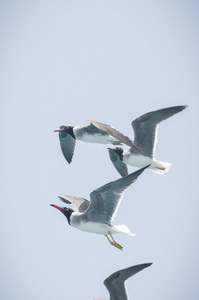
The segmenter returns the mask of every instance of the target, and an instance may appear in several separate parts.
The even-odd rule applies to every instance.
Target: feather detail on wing
[[[87,120],[90,122],[98,128],[106,132],[110,135],[116,139],[120,142],[125,144],[137,150],[138,150],[138,147],[136,147],[132,140],[131,140],[126,136],[124,134],[117,130],[113,127],[109,125],[93,120],[89,120],[91,119]]]
[[[59,135],[61,149],[64,156],[68,163],[70,164],[72,160],[76,143],[76,141],[71,135],[66,133],[60,132]]]
[[[116,272],[112,274],[104,280],[104,284],[108,290],[110,295],[110,299],[118,300],[122,299],[123,300],[128,300],[127,292],[125,284],[125,281],[130,277],[134,275],[139,272],[145,268],[150,266],[153,263],[144,263],[146,264],[142,264],[134,266],[128,267],[128,268],[117,271]]]
[[[89,207],[85,213],[88,216],[89,220],[93,220],[96,222],[100,222],[109,224],[113,221],[118,209],[122,199],[124,191],[134,182],[135,182],[137,178],[148,166],[140,169],[132,173],[125,177],[123,177],[115,181],[109,183],[93,191],[90,195],[90,199],[91,199]]]
[[[67,195],[58,195],[59,199],[65,203],[70,204],[74,204],[76,206],[78,214],[79,213],[84,213],[87,209],[89,207],[90,203],[89,201],[83,198],[76,197]]]
[[[154,154],[157,141],[157,136],[158,124],[162,121],[178,113],[186,108],[186,106],[173,106],[175,107],[170,107],[150,112],[147,113],[141,116],[134,120],[131,124],[133,128],[135,137],[134,142],[139,149],[141,149],[142,153],[147,156],[151,158],[152,158]]]
[[[109,154],[109,156],[114,166],[121,176],[124,177],[128,175],[128,169],[127,165],[123,163],[119,156],[113,151],[112,150],[108,150]]]

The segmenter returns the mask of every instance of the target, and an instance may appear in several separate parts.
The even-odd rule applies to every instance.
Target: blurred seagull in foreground
[[[103,125],[103,130],[100,129],[91,123],[87,126],[73,126],[61,125],[59,129],[53,131],[55,132],[59,132],[59,137],[61,149],[64,156],[68,163],[71,163],[73,156],[77,139],[84,142],[93,143],[104,144],[123,145],[120,143],[124,143],[129,146],[133,148],[138,149],[129,138],[125,136],[120,132],[114,129],[114,133],[115,137],[111,136],[112,127],[102,123],[98,123]]]
[[[153,264],[151,263],[144,263],[146,264],[141,264],[133,266],[117,271],[116,272],[112,274],[104,280],[104,284],[108,290],[110,295],[110,300],[128,300],[127,288],[126,287],[125,281],[130,277],[134,275],[142,270],[147,267],[151,266]],[[99,299],[92,299],[95,300],[101,300]]]
[[[112,235],[118,233],[122,233],[132,235],[136,235],[131,233],[128,227],[124,225],[112,225],[112,221],[113,221],[123,197],[124,192],[137,178],[148,166],[145,167],[137,171],[119,179],[104,185],[93,191],[90,195],[90,202],[83,198],[74,197],[66,195],[60,195],[59,197],[63,202],[68,203],[72,203],[76,205],[77,210],[76,212],[70,208],[66,207],[60,207],[56,205],[52,204],[50,205],[60,210],[64,214],[68,221],[69,225],[78,229],[84,231],[97,234],[101,234],[105,235],[108,240],[112,245],[121,250],[123,247],[117,243],[114,239]]]
[[[150,169],[159,174],[163,174],[166,172],[168,172],[172,164],[167,162],[157,161],[154,157],[155,150],[157,141],[157,136],[158,124],[162,121],[180,112],[186,108],[186,106],[174,106],[150,112],[143,115],[134,120],[131,124],[133,128],[135,137],[133,143],[138,148],[132,147],[128,150],[125,150],[119,147],[115,148],[116,149],[109,148],[109,154],[110,158],[116,169],[120,174],[122,176],[127,176],[128,172],[127,165],[135,166],[140,168],[146,165],[151,164]],[[103,130],[105,125],[95,121],[91,121],[94,125]],[[111,128],[113,138],[117,136],[114,133],[114,128]]]

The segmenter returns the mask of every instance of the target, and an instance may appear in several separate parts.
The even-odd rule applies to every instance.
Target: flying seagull
[[[127,165],[135,166],[140,168],[146,165],[150,164],[150,169],[159,174],[163,174],[169,171],[171,164],[166,162],[158,161],[154,158],[155,148],[156,148],[157,138],[158,124],[162,121],[184,110],[187,106],[178,106],[170,107],[150,112],[143,115],[134,120],[131,124],[133,128],[134,132],[134,145],[137,146],[137,149],[132,147],[128,150],[125,150],[120,147],[112,148],[108,148],[110,158],[116,169],[120,174],[122,176],[127,176],[128,172]],[[96,121],[91,121],[94,125],[102,130],[105,130],[103,124]],[[117,136],[117,132],[114,134],[114,128],[111,127],[110,126],[113,138]],[[125,143],[125,141],[122,142]]]
[[[104,284],[108,290],[110,295],[110,300],[127,300],[129,299],[128,296],[125,281],[130,277],[134,275],[142,270],[147,267],[151,266],[153,264],[151,263],[144,263],[146,264],[141,264],[133,266],[117,271],[116,272],[112,274],[104,280]]]
[[[120,132],[115,129],[113,130],[116,137],[112,137],[110,128],[112,128],[111,126],[101,123],[99,124],[103,124],[104,129],[102,130],[95,126],[95,125],[91,123],[87,126],[75,126],[61,125],[59,129],[53,131],[55,132],[59,132],[59,137],[61,149],[64,156],[68,163],[71,163],[73,156],[77,139],[84,142],[92,143],[105,144],[122,145],[121,143],[123,142],[130,147],[137,149],[137,148],[129,138],[125,136]]]
[[[148,166],[138,170],[137,171],[119,179],[104,185],[93,191],[90,195],[90,201],[85,199],[71,196],[64,195],[60,195],[59,198],[66,203],[71,203],[75,204],[77,209],[76,212],[70,208],[66,207],[60,207],[56,205],[52,204],[50,205],[60,210],[64,214],[68,221],[69,225],[78,229],[84,231],[97,234],[101,234],[105,235],[108,240],[112,245],[121,250],[123,247],[117,243],[114,239],[112,235],[118,233],[122,233],[132,235],[136,235],[131,233],[128,227],[124,225],[112,225],[112,221],[113,221],[123,197],[123,193],[137,178]]]

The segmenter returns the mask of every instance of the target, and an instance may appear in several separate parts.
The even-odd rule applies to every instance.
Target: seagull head
[[[70,218],[71,214],[75,211],[70,208],[66,207],[60,207],[54,204],[50,204],[51,206],[57,209],[64,214],[68,221],[68,222],[70,226]]]
[[[59,132],[59,133],[62,138],[66,137],[67,134],[70,134],[75,140],[75,136],[73,130],[74,126],[62,125],[61,124],[60,129],[57,129],[53,131],[55,132]]]
[[[112,151],[119,156],[120,159],[123,160],[123,151],[124,151],[121,147],[118,147],[114,148],[108,148],[109,152]]]

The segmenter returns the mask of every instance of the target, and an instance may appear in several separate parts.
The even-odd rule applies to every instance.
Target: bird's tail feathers
[[[114,227],[118,233],[120,232],[121,233],[128,234],[132,236],[136,236],[138,234],[131,233],[130,229],[125,225],[114,225]]]
[[[171,163],[160,161],[154,161],[154,162],[151,167],[151,170],[159,174],[159,175],[163,175],[170,170],[170,169],[172,165]]]

